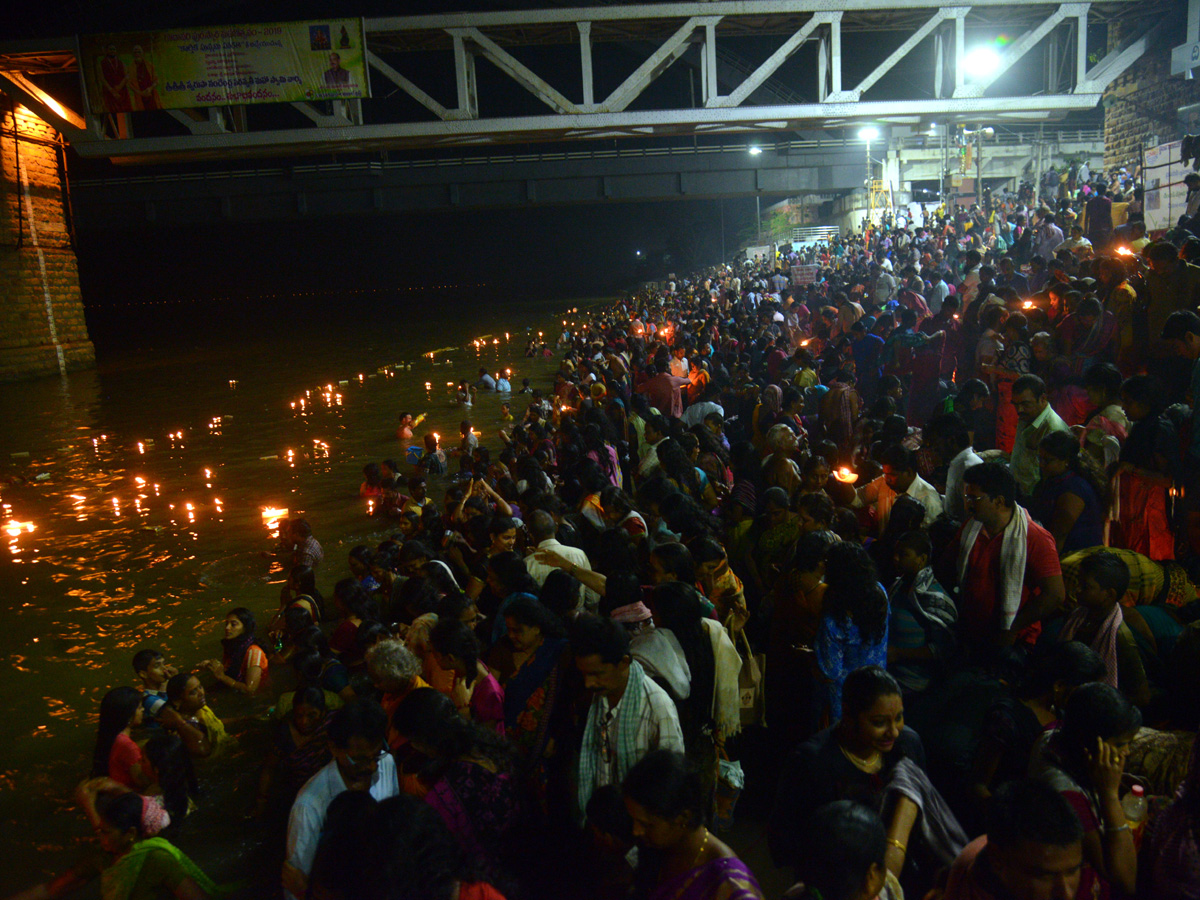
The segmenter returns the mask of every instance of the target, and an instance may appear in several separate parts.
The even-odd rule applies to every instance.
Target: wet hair
[[[156,649],[149,648],[136,652],[132,659],[132,663],[133,671],[139,675],[146,670],[156,661],[164,658],[162,653]]]
[[[368,840],[378,801],[367,791],[344,791],[333,798],[328,807],[309,874],[310,896],[362,897],[361,849]]]
[[[1142,725],[1141,711],[1115,688],[1105,683],[1093,682],[1081,686],[1073,693],[1064,706],[1061,734],[1066,754],[1077,769],[1084,764],[1085,752],[1094,752],[1097,738],[1105,740],[1135,731]]]
[[[1072,688],[1102,679],[1107,671],[1103,660],[1090,646],[1078,641],[1067,641],[1038,647],[1023,668],[1020,679],[1013,692],[1019,699],[1030,699],[1043,696],[1049,692],[1060,682]]]
[[[570,633],[571,648],[576,658],[587,656],[596,655],[606,664],[615,665],[630,656],[630,637],[624,628],[618,623],[595,615],[586,614],[578,617],[573,624]]]
[[[100,817],[109,825],[117,829],[123,834],[133,828],[140,839],[146,836],[143,829],[143,805],[141,796],[134,792],[123,792],[119,793],[103,792],[97,797],[96,810]]]
[[[1089,578],[1104,590],[1112,591],[1118,602],[1129,589],[1130,577],[1128,566],[1117,554],[1103,550],[1088,555],[1079,564],[1078,579],[1081,586],[1084,579]]]
[[[123,686],[109,690],[101,700],[98,726],[93,758],[92,777],[109,776],[109,757],[117,737],[129,725],[142,701],[142,692],[132,687]]]
[[[172,706],[176,706],[178,701],[182,698],[185,692],[187,683],[195,676],[193,672],[180,672],[170,678],[167,683],[166,690],[168,701]]]
[[[511,619],[524,626],[538,628],[546,638],[560,638],[565,636],[566,628],[562,621],[540,602],[532,597],[518,596],[512,599],[503,610],[503,618]]]
[[[375,700],[356,699],[334,712],[328,728],[329,739],[336,748],[346,748],[352,738],[357,737],[372,743],[384,743],[387,731],[387,717],[382,707]]]
[[[363,466],[362,471],[364,477],[364,481],[367,486],[374,487],[380,486],[382,482],[382,476],[381,467],[378,463],[372,462]]]
[[[1002,498],[1009,507],[1016,503],[1017,485],[1016,480],[1009,468],[1001,462],[984,462],[967,468],[963,474],[964,484],[977,486],[984,494],[993,499]]]
[[[842,689],[842,719],[854,718],[870,709],[881,696],[900,696],[902,692],[899,684],[894,677],[879,666],[865,666],[851,672],[845,679]]]
[[[805,823],[806,837],[795,867],[809,891],[819,891],[820,900],[853,900],[861,893],[872,865],[884,868],[887,843],[885,827],[877,812],[853,800],[839,800],[820,807]]]
[[[870,555],[860,544],[844,541],[830,547],[826,555],[826,581],[828,586],[824,598],[824,612],[835,620],[851,621],[856,625],[864,641],[869,643],[883,636],[886,630],[888,611],[887,597],[878,582],[878,573]]]
[[[253,638],[256,627],[256,622],[252,612],[246,607],[235,607],[226,614],[226,618],[233,616],[238,619],[242,625],[244,629],[243,637],[232,640],[239,641],[246,637]]]
[[[143,749],[154,770],[157,782],[162,790],[163,805],[171,817],[173,824],[181,823],[188,814],[189,796],[198,794],[198,786],[191,758],[182,740],[177,734],[167,732],[150,737]]]
[[[988,843],[1002,849],[1014,848],[1021,842],[1059,847],[1069,846],[1081,842],[1084,834],[1082,823],[1065,797],[1043,780],[1033,778],[1023,778],[1003,784],[994,793],[989,804],[986,831]]]
[[[455,617],[444,617],[439,615],[438,621],[429,633],[429,643],[433,650],[443,655],[455,657],[463,661],[465,668],[464,683],[469,686],[474,683],[478,673],[478,661],[481,651],[480,644],[472,629]]]
[[[693,828],[703,823],[708,803],[700,776],[682,752],[670,750],[654,750],[647,754],[628,771],[622,786],[626,797],[637,803],[653,815],[672,822],[681,817]]]

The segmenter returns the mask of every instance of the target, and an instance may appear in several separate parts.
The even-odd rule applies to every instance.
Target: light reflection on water
[[[0,389],[0,589],[4,604],[0,643],[7,713],[0,721],[6,768],[0,775],[0,825],[9,836],[9,860],[0,876],[0,896],[72,864],[88,828],[70,807],[70,792],[90,767],[96,710],[107,689],[131,682],[130,658],[141,646],[158,646],[182,669],[219,654],[220,625],[227,608],[248,605],[264,621],[277,602],[281,569],[260,555],[274,544],[262,508],[273,507],[308,516],[327,553],[319,583],[327,593],[346,570],[346,553],[354,544],[382,541],[388,525],[368,517],[357,492],[364,462],[405,455],[393,436],[399,411],[429,414],[422,428],[456,436],[464,412],[452,404],[458,380],[475,379],[481,366],[538,381],[554,363],[524,358],[526,327],[549,324],[564,303],[455,308],[453,298],[439,310],[405,310],[403,321],[368,329],[321,321],[271,335],[230,334],[206,347],[171,342],[149,351],[109,355],[97,370]],[[264,825],[240,825],[258,748],[254,720],[268,704],[212,691],[209,702],[243,740],[242,758],[202,767],[209,793],[179,843],[221,879],[237,876],[238,861],[262,852],[263,836],[274,853],[280,837]],[[499,398],[481,395],[469,415],[479,431],[494,437],[499,426]],[[468,346],[474,336],[508,327],[513,339]],[[287,673],[272,672],[272,693],[287,688]],[[426,357],[431,348],[465,348]],[[239,770],[242,783],[220,774]]]

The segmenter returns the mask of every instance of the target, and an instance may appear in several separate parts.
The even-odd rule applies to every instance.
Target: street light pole
[[[761,246],[762,240],[761,218],[760,203],[760,197],[757,193],[755,196],[756,204],[756,214],[757,236],[757,244]]]

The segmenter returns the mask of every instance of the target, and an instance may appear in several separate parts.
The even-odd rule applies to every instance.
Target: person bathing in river
[[[251,612],[245,607],[236,607],[227,614],[224,625],[223,658],[208,660],[201,664],[221,683],[241,693],[256,694],[268,669],[267,655],[255,640],[255,620]]]
[[[397,437],[400,441],[411,441],[413,438],[413,428],[415,424],[414,418],[411,413],[400,413]]]
[[[142,703],[146,716],[151,719],[158,716],[167,703],[166,686],[168,679],[178,673],[176,667],[168,665],[162,653],[156,649],[146,648],[135,654],[132,661],[134,671],[139,681],[142,694]]]

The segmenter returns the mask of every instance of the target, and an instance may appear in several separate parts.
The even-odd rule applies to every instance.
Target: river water
[[[453,384],[488,369],[512,368],[514,388],[524,376],[544,385],[557,361],[525,358],[526,339],[542,329],[551,343],[577,300],[521,301],[447,289],[361,299],[332,295],[266,315],[242,316],[234,305],[213,313],[200,308],[163,328],[132,304],[125,320],[110,315],[96,336],[101,364],[94,370],[0,388],[0,587],[4,602],[0,646],[6,712],[0,719],[0,818],[6,837],[6,862],[0,869],[0,897],[71,865],[91,835],[70,801],[73,786],[89,772],[99,700],[110,687],[132,683],[131,655],[143,646],[157,646],[182,669],[220,654],[220,625],[228,608],[243,604],[265,617],[277,604],[280,575],[260,554],[273,546],[261,511],[268,506],[305,514],[326,551],[319,583],[328,596],[334,581],[347,574],[346,552],[357,543],[375,544],[389,535],[384,522],[369,518],[357,492],[364,463],[405,454],[394,436],[398,412],[428,413],[427,424],[453,446],[464,411],[453,405]],[[178,843],[219,880],[250,877],[256,884],[237,893],[256,897],[276,879],[282,847],[281,827],[240,821],[253,800],[261,717],[270,701],[210,691],[210,704],[243,743],[241,755],[202,766],[202,810],[188,821]],[[498,449],[499,397],[481,395],[470,415],[485,444]]]

